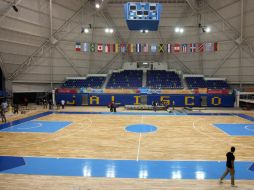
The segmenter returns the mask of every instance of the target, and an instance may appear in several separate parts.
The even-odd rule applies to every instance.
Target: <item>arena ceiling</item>
[[[16,85],[25,85],[29,83],[37,84],[56,85],[64,81],[67,76],[85,76],[90,73],[106,73],[110,70],[121,68],[124,61],[156,61],[168,64],[169,68],[181,70],[185,73],[200,74],[208,76],[225,77],[232,83],[253,84],[254,80],[253,42],[254,36],[254,0],[153,0],[148,2],[162,3],[163,9],[158,31],[145,34],[138,32],[129,31],[124,18],[123,9],[123,4],[130,1],[122,0],[103,0],[101,9],[96,9],[94,5],[97,1],[92,0],[0,0],[0,63],[6,79]],[[220,43],[220,50],[215,53],[206,54],[178,55],[165,53],[161,54],[139,54],[135,53],[129,54],[87,54],[75,51],[75,43],[79,41],[101,43],[116,42],[164,43],[187,43],[211,41]],[[173,32],[176,26],[184,26],[185,32],[180,35]],[[211,33],[205,33],[200,29],[199,24],[203,26],[211,26]],[[105,27],[110,27],[114,29],[114,34],[105,34]],[[87,34],[81,32],[81,27],[89,27],[91,31]],[[14,4],[17,10],[13,8]]]

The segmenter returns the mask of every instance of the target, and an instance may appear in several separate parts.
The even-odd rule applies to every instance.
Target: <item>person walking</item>
[[[236,187],[235,182],[234,176],[235,174],[235,169],[234,164],[235,158],[234,154],[235,150],[235,147],[232,146],[231,149],[231,151],[226,154],[227,159],[226,164],[226,169],[222,176],[220,177],[219,182],[220,184],[223,183],[223,179],[229,174],[227,173],[230,173],[231,179],[231,187]]]
[[[4,112],[3,108],[0,109],[0,113],[2,120],[2,122],[6,123],[5,110]]]
[[[65,104],[65,100],[62,99],[61,102],[62,109],[64,109]]]
[[[157,105],[156,101],[153,101],[152,103],[153,111],[156,112],[156,109]]]

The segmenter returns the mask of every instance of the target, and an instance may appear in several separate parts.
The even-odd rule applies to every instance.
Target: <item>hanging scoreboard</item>
[[[145,3],[139,2],[129,2],[124,5],[124,11],[125,17],[129,30],[147,30],[154,31],[158,30],[158,27],[160,19],[161,8],[161,4],[157,3],[153,3],[143,2]]]

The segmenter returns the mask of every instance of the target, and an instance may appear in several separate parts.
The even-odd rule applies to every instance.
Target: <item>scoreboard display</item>
[[[159,25],[161,9],[161,4],[157,3],[153,3],[143,2],[145,3],[139,2],[129,2],[124,5],[124,9],[125,17],[129,30],[147,30],[154,31],[158,30],[158,25]]]

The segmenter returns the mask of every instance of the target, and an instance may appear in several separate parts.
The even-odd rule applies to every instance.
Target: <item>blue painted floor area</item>
[[[253,171],[254,173],[254,163],[250,166],[249,170]]]
[[[214,126],[215,126],[223,131],[229,135],[234,136],[254,136],[254,124],[214,124]]]
[[[28,117],[21,119],[10,122],[4,123],[5,124],[0,124],[0,130],[6,128],[16,125],[29,121],[40,118],[41,117],[49,115],[53,113],[52,111],[47,111],[49,112],[45,112],[43,113],[37,114],[33,116]]]
[[[10,169],[12,169],[20,166],[25,165],[25,161],[24,161],[23,157],[0,157],[0,172],[3,171]]]
[[[125,128],[125,130],[129,132],[140,133],[148,133],[155,132],[157,129],[158,128],[152,125],[144,124],[133,124],[135,125],[130,125]]]
[[[23,157],[25,165],[16,166],[12,157],[6,157],[2,156],[0,159],[0,173],[11,174],[22,174],[43,175],[66,176],[77,176],[96,177],[119,178],[138,178],[161,179],[217,179],[221,176],[225,169],[225,162],[209,161],[146,161],[124,160],[113,160],[91,159],[55,158],[53,158]],[[249,169],[252,163],[253,162],[235,162],[236,172],[236,178],[240,180],[254,180],[254,172]]]
[[[244,114],[236,114],[237,116],[245,119],[250,121],[254,122],[254,117]]]
[[[29,121],[16,125],[14,125],[10,127],[2,129],[0,129],[0,132],[28,132],[47,133],[53,133],[71,124],[73,122],[59,121],[48,121],[32,120],[34,121]]]

